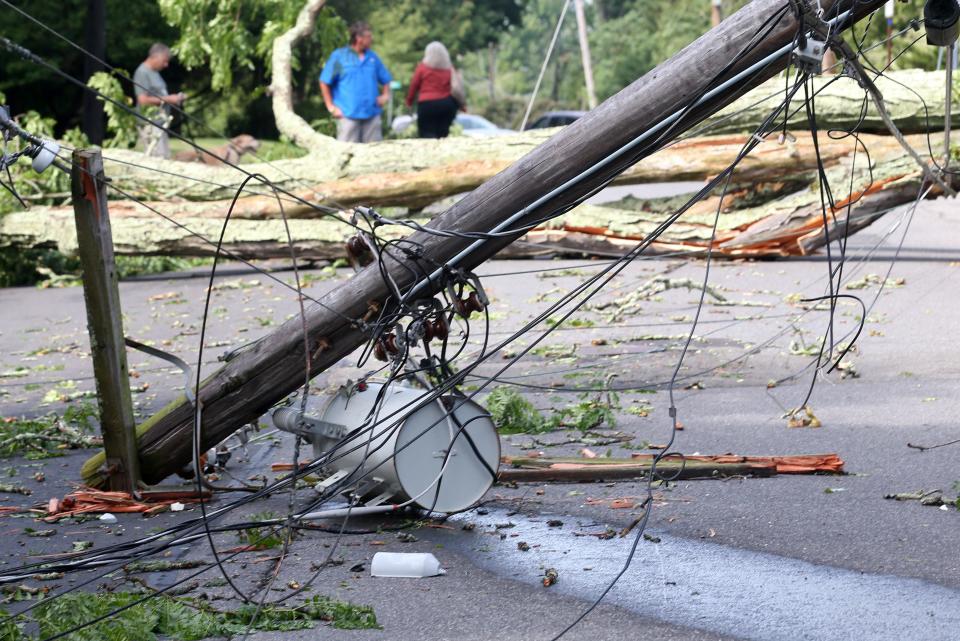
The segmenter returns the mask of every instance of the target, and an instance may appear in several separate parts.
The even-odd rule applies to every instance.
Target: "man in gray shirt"
[[[160,72],[169,65],[171,54],[169,46],[161,43],[155,43],[150,47],[147,59],[139,65],[133,76],[137,110],[149,118],[157,127],[142,121],[138,123],[139,142],[143,150],[147,155],[165,158],[170,158],[169,139],[166,129],[172,121],[170,105],[181,105],[186,98],[185,93],[170,94]]]

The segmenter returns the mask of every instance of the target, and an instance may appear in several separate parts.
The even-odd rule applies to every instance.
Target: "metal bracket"
[[[330,476],[318,482],[314,487],[315,491],[322,492],[329,488],[342,479],[347,476],[348,472],[344,470],[339,470]]]
[[[321,436],[328,439],[339,440],[346,436],[348,430],[346,425],[333,423],[308,417],[304,417],[303,422],[310,427],[313,434]]]
[[[347,426],[330,422],[304,415],[294,408],[288,407],[281,407],[273,410],[271,416],[276,427],[286,432],[301,436],[311,441],[317,438],[339,440],[347,435]]]
[[[811,37],[807,37],[803,43],[798,46],[794,53],[794,61],[798,69],[811,75],[818,75],[822,73],[822,65],[827,46],[825,40],[821,40]]]

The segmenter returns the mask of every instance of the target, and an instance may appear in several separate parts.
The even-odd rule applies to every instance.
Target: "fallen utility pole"
[[[755,0],[708,33],[476,189],[431,222],[430,228],[461,233],[486,232],[507,226],[513,229],[557,214],[684,131],[786,67],[799,25],[785,0]],[[258,419],[269,408],[302,385],[305,358],[302,320],[298,317],[288,321],[204,381],[197,397],[202,406],[201,449],[212,446],[245,424]],[[398,254],[385,255],[383,266],[371,265],[308,310],[305,321],[312,376],[317,375],[372,338],[356,320],[387,303],[390,291],[381,270],[387,270],[401,289],[417,285],[421,296],[432,296],[435,281],[414,283],[415,259]],[[146,482],[156,483],[190,461],[194,410],[187,400],[180,397],[138,428],[141,471]],[[409,239],[423,249],[424,262],[473,269],[523,234],[508,233],[477,245],[461,238],[418,232]],[[883,4],[878,0],[840,0],[836,3],[822,3],[826,16],[846,15],[833,29],[840,30]],[[102,455],[88,461],[81,472],[86,483],[101,484]],[[742,53],[758,35],[766,34],[748,52]]]

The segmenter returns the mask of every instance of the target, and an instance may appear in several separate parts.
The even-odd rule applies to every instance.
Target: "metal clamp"
[[[822,73],[823,69],[823,60],[827,47],[826,40],[820,40],[812,37],[808,37],[794,50],[794,63],[800,71],[813,75],[818,75]]]
[[[317,438],[340,440],[347,435],[347,426],[318,419],[304,415],[298,410],[291,407],[279,407],[271,411],[271,417],[275,426],[280,430],[300,436],[311,442]]]

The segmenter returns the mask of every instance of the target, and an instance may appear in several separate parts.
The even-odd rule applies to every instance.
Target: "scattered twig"
[[[928,446],[913,444],[908,442],[907,445],[908,448],[916,449],[920,451],[925,451],[938,448],[956,444],[960,443],[960,439],[955,439],[947,442],[934,445]]]

